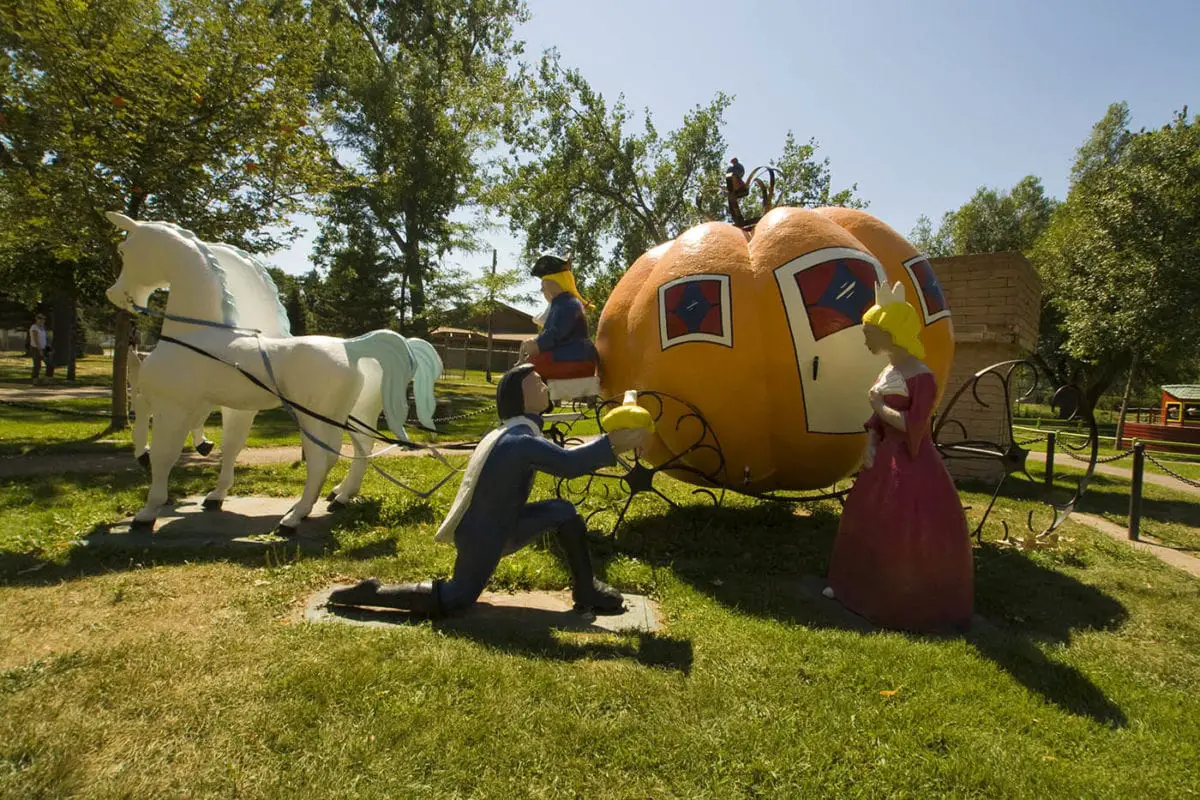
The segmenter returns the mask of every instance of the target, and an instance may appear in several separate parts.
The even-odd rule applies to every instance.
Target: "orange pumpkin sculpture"
[[[870,353],[864,343],[860,317],[874,302],[875,282],[900,282],[925,323],[921,338],[941,393],[945,391],[954,349],[950,312],[929,262],[897,232],[869,214],[845,207],[808,209],[781,207],[768,211],[750,231],[721,221],[702,224],[643,254],[622,277],[603,309],[596,336],[603,396],[618,397],[628,388],[670,394],[694,406],[709,424],[724,456],[723,473],[716,482],[746,493],[826,488],[855,471],[866,443],[863,424],[871,415],[867,391],[887,361]],[[666,403],[645,459],[657,467],[696,441],[698,426],[682,419],[689,411],[678,404]],[[699,450],[675,463],[712,475],[718,461],[711,451]],[[688,471],[671,471],[675,477],[700,485],[708,482]]]

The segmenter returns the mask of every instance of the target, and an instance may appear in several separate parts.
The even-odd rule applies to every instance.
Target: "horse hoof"
[[[328,504],[327,509],[328,512],[336,512],[346,508],[348,504],[339,501],[335,499]]]
[[[298,533],[298,527],[280,524],[277,531],[277,535],[284,538],[294,538]]]
[[[202,504],[204,511],[217,511],[221,510],[223,503],[223,499],[205,499]]]
[[[141,520],[133,519],[129,526],[130,532],[152,532],[156,520]]]
[[[148,471],[150,468],[150,457],[148,452],[143,452],[137,459],[138,464],[144,469]]]
[[[214,443],[210,441],[204,441],[195,447],[196,451],[202,456],[208,456],[213,449]]]

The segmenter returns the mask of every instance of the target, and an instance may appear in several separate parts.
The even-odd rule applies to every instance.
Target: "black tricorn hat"
[[[552,274],[569,271],[571,266],[570,257],[565,258],[554,254],[547,253],[540,256],[535,263],[531,271],[532,277],[543,278]]]

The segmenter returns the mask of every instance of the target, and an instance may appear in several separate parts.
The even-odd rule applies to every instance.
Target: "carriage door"
[[[788,320],[803,390],[807,429],[815,433],[861,433],[865,422],[872,414],[867,392],[887,362],[886,355],[872,355],[864,343],[861,317],[875,302],[875,284],[887,281],[881,264],[869,254],[849,248],[836,247],[822,249],[802,256],[776,269],[775,274]]]

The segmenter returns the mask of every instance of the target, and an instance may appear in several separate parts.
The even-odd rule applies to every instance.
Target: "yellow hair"
[[[895,344],[917,359],[925,359],[925,349],[919,337],[922,327],[921,321],[915,308],[907,302],[893,302],[885,305],[874,305],[863,314],[863,323],[875,326],[888,333]]]
[[[573,295],[579,299],[586,307],[590,308],[591,306],[582,296],[578,290],[573,273],[568,270],[543,276],[543,280],[550,280],[568,293]]]

